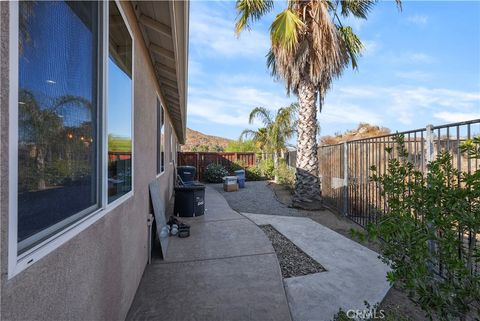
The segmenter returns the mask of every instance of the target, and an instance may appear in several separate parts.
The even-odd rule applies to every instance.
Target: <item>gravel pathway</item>
[[[251,182],[246,182],[246,187],[235,192],[224,192],[222,184],[211,184],[210,186],[220,192],[222,196],[226,199],[231,208],[239,212],[248,213],[285,216],[307,217],[351,239],[351,228],[362,231],[360,227],[351,221],[344,217],[333,213],[327,210],[317,211],[308,211],[291,208],[280,202],[276,198],[272,189],[268,186],[266,181],[253,181]],[[372,249],[371,244],[363,244]]]
[[[222,184],[214,184],[208,185],[219,191],[233,209],[239,212],[291,216],[304,216],[306,211],[299,210],[290,208],[283,204],[277,201],[273,192],[267,185],[267,181],[253,181],[251,182],[246,182],[246,187],[236,192],[224,192]]]
[[[261,228],[270,240],[277,256],[281,270],[283,279],[298,276],[302,276],[315,273],[324,272],[325,270],[320,264],[309,256],[282,234],[276,230],[272,225],[260,225],[259,227]]]

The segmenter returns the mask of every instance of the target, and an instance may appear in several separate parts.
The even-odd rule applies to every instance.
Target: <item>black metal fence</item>
[[[385,148],[391,147],[395,152],[394,134],[382,136],[360,139],[334,145],[321,146],[318,153],[319,161],[319,175],[321,179],[322,195],[325,205],[333,210],[346,216],[363,227],[377,220],[378,216],[383,214],[387,209],[386,199],[381,195],[378,187],[370,178],[372,165],[376,166],[378,175],[386,174],[388,163],[388,156]],[[417,170],[426,171],[428,163],[436,158],[441,151],[449,151],[452,155],[452,166],[460,171],[471,173],[479,168],[479,160],[466,157],[460,150],[460,145],[466,140],[480,135],[480,119],[470,121],[437,126],[428,126],[424,128],[398,133],[403,135],[410,160],[415,166]],[[459,231],[459,238],[463,238],[465,242],[473,242],[477,245],[480,235],[465,235]],[[291,152],[290,159],[295,159],[295,152]],[[294,168],[294,163],[288,164]],[[476,266],[477,272],[480,268]]]

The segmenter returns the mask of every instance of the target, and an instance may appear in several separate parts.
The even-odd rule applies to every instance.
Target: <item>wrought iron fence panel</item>
[[[375,182],[371,180],[371,167],[375,166],[379,175],[387,173],[389,157],[398,157],[394,136],[400,134],[404,136],[405,144],[409,159],[413,163],[416,170],[423,172],[427,171],[427,164],[435,159],[443,152],[449,151],[452,156],[452,167],[460,171],[471,173],[479,168],[479,160],[466,157],[460,150],[460,145],[466,140],[480,135],[480,119],[471,121],[423,128],[389,135],[360,139],[334,145],[321,146],[318,153],[322,195],[325,205],[335,211],[344,215],[364,228],[370,223],[376,223],[378,218],[388,212],[388,205],[385,196],[381,196],[381,191]],[[459,226],[458,231],[458,237],[463,245],[463,249],[459,249],[459,254],[472,243],[477,246],[480,235],[463,231]],[[474,268],[477,274],[480,268],[477,263]],[[391,154],[387,153],[386,148],[392,148]],[[440,274],[443,268],[439,263]]]

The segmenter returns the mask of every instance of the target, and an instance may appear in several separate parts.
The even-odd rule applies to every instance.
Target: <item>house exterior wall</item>
[[[152,69],[152,65],[130,3],[121,3],[134,36],[134,73],[133,77],[134,91],[134,163],[134,194],[94,223],[59,247],[12,278],[8,279],[8,241],[9,199],[8,174],[12,167],[8,160],[9,96],[8,88],[9,84],[8,73],[9,2],[0,2],[1,39],[0,82],[1,97],[0,126],[1,138],[0,143],[0,203],[1,293],[0,320],[38,320],[42,319],[69,320],[123,320],[126,316],[147,263],[147,216],[150,211],[148,184],[156,178],[160,183],[162,199],[166,205],[168,211],[172,204],[172,186],[174,167],[170,160],[170,122],[167,116],[165,123],[165,172],[157,178],[156,169],[156,107],[157,95],[160,91]]]

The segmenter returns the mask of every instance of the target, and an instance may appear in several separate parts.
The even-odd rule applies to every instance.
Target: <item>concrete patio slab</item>
[[[372,305],[381,301],[389,290],[390,286],[386,279],[386,274],[390,269],[378,257],[377,253],[307,218],[242,213],[258,225],[269,224],[273,226],[306,253],[323,265],[328,271],[305,276],[283,279],[292,316],[295,321],[312,320],[318,321],[332,320],[334,314],[341,308],[345,310],[352,309],[365,309],[364,300]]]
[[[289,321],[291,317],[278,262],[272,246],[265,234],[250,220],[231,209],[223,197],[216,191],[207,186],[206,191],[206,214],[200,217],[180,219],[191,225],[191,236],[186,238],[171,237],[165,260],[156,260],[147,266],[126,320],[282,320]]]
[[[240,320],[290,320],[289,313],[282,284],[278,277],[280,273],[275,253],[266,255],[247,256],[225,259],[206,260],[181,263],[155,264],[148,267],[143,278],[134,303],[127,318],[129,320]]]
[[[203,222],[199,221],[183,220],[192,225],[190,237],[186,238],[171,237],[168,250],[165,261],[159,261],[159,263],[163,263],[223,258],[248,255],[275,253],[265,234],[260,229],[246,218],[235,220],[211,221]]]

